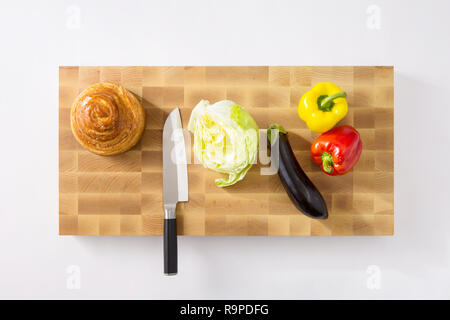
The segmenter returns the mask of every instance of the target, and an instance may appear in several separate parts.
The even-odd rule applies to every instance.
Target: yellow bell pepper
[[[298,113],[300,117],[312,131],[322,133],[331,129],[348,113],[348,105],[346,99],[346,93],[342,91],[339,87],[332,83],[321,82],[323,83],[318,83],[309,91],[303,94],[299,102]]]

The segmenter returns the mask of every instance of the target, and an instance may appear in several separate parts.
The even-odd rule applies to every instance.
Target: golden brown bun
[[[145,125],[145,112],[139,100],[131,93],[121,86],[109,83],[97,83],[85,89],[75,100],[71,110],[71,125],[73,134],[80,144],[86,149],[96,154],[103,155],[113,155],[122,153],[127,151],[137,144],[143,133]]]

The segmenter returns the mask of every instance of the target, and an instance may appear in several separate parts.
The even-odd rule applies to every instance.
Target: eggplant
[[[278,129],[279,135],[279,165],[278,174],[283,185],[293,204],[304,214],[309,217],[317,219],[328,219],[328,212],[326,204],[320,192],[319,191],[305,173],[298,162],[290,145],[287,132],[278,124],[272,124],[267,131],[267,136],[270,144],[272,144],[271,140],[271,129]]]

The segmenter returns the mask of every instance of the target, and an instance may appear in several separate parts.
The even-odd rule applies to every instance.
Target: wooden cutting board
[[[189,202],[180,204],[177,211],[178,234],[204,236],[227,235],[392,235],[394,220],[394,168],[393,163],[394,141],[394,106],[393,67],[274,67],[270,66],[252,67],[60,67],[59,72],[59,231],[61,235],[161,235],[163,230],[162,187],[162,129],[165,118],[171,109],[180,107],[184,128],[188,122],[191,110],[203,98],[213,103],[225,99],[233,100],[248,110],[262,130],[275,122],[283,125],[288,131],[291,144],[302,167],[323,194],[329,209],[329,220],[313,220],[298,212],[289,200],[277,175],[269,176],[260,175],[260,165],[254,165],[244,180],[231,187],[221,189],[215,186],[214,179],[220,175],[197,164],[188,165],[189,181]],[[147,125],[143,138],[135,148],[123,155],[108,157],[97,156],[86,151],[75,141],[70,128],[70,107],[79,92],[90,85],[102,81],[121,84],[141,99],[147,115]],[[351,124],[360,132],[363,142],[363,151],[360,159],[353,171],[343,176],[333,177],[325,175],[311,159],[309,147],[318,134],[312,133],[297,116],[297,107],[300,96],[320,81],[334,82],[348,94],[349,112],[339,124]]]

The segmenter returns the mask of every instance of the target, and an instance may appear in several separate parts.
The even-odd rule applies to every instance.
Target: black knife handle
[[[164,222],[164,271],[165,275],[177,275],[177,233],[176,218],[172,219],[165,219]]]

